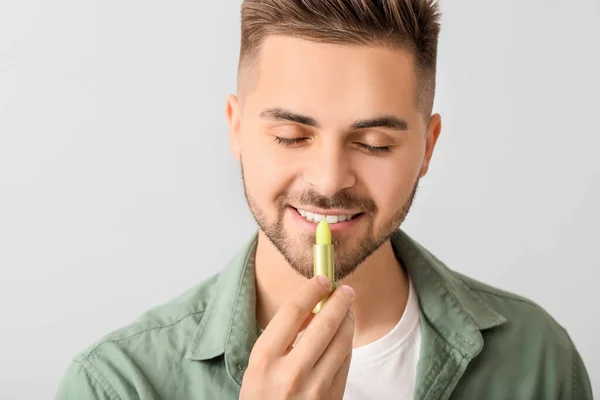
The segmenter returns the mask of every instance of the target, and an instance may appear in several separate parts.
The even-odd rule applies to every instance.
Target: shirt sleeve
[[[110,385],[104,376],[88,361],[85,358],[79,357],[72,361],[63,378],[59,386],[55,400],[121,400],[117,393]]]
[[[588,374],[582,359],[579,353],[575,347],[573,347],[573,352],[574,354],[572,371],[573,375],[572,388],[572,400],[593,400],[593,397],[591,385]]]

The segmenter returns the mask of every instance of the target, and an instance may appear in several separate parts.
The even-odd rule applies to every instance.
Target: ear
[[[241,155],[240,134],[241,112],[240,104],[236,96],[231,94],[227,96],[226,103],[226,116],[228,125],[230,146],[231,153],[239,162]]]
[[[425,154],[420,173],[420,178],[426,175],[434,149],[438,139],[441,132],[441,116],[438,114],[433,114],[430,119],[427,131],[426,144]]]

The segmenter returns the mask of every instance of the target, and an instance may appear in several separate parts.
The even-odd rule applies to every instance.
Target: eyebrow
[[[363,119],[355,121],[351,126],[351,130],[356,130],[372,128],[384,128],[399,131],[406,131],[410,129],[408,123],[405,119],[391,115],[385,115],[370,119]],[[296,113],[279,107],[272,108],[269,108],[261,112],[259,117],[274,121],[288,121],[312,127],[319,128],[319,124],[314,118]]]

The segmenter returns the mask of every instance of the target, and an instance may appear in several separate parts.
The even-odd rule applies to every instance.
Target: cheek
[[[420,170],[420,164],[414,154],[409,152],[403,152],[406,154],[396,154],[388,158],[382,158],[361,169],[361,179],[366,187],[370,196],[375,202],[381,215],[388,216],[394,214],[408,199],[413,189]]]
[[[282,192],[288,189],[295,176],[295,169],[294,165],[288,162],[290,160],[281,156],[278,151],[274,151],[272,143],[268,143],[265,139],[254,136],[248,138],[247,142],[242,147],[242,161],[244,169],[244,174],[247,188],[253,198],[264,206],[265,204],[274,202]]]

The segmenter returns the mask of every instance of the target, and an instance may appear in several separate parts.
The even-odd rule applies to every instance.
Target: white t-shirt
[[[421,345],[420,316],[418,300],[411,282],[409,286],[409,294],[404,314],[394,328],[384,336],[369,344],[353,349],[351,363],[344,396],[344,400],[367,400],[371,399],[384,400],[404,400],[413,399],[416,380],[417,368]]]

